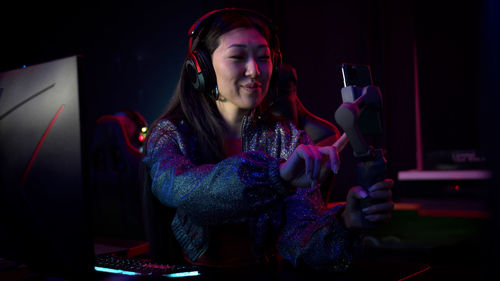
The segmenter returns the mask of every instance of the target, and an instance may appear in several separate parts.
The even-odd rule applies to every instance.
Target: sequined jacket
[[[293,192],[279,176],[278,164],[289,157],[297,146],[302,143],[308,144],[312,141],[302,130],[298,130],[291,122],[275,122],[271,125],[264,125],[245,116],[242,123],[242,154],[228,158],[216,164],[193,164],[201,163],[194,144],[195,137],[183,121],[177,122],[162,119],[152,131],[147,144],[146,156],[143,161],[148,168],[152,182],[152,193],[165,205],[176,208],[176,214],[171,224],[174,235],[189,258],[193,261],[197,260],[207,249],[210,239],[210,227],[230,223],[248,223],[252,238],[251,245],[256,260],[264,260],[278,250],[280,255],[295,265],[304,263],[315,269],[334,271],[344,271],[352,261],[353,245],[357,243],[358,237],[347,230],[339,220],[339,215],[344,206],[326,209],[318,187],[306,188]]]

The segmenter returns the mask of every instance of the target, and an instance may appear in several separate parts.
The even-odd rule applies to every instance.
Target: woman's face
[[[272,65],[270,49],[266,40],[256,29],[238,28],[221,35],[219,39],[219,45],[212,54],[212,61],[216,76],[217,84],[224,106],[233,106],[239,109],[247,110],[252,109],[261,103],[268,91],[270,78],[272,73]]]

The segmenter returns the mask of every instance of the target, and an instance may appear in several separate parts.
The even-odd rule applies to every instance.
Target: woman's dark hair
[[[197,150],[200,154],[199,155],[204,163],[215,163],[224,159],[224,140],[225,124],[216,106],[214,95],[210,93],[210,89],[205,92],[198,92],[193,88],[184,63],[177,86],[169,103],[166,109],[152,125],[151,128],[155,127],[158,121],[165,119],[171,120],[176,123],[183,119],[189,125],[190,129],[196,140]],[[219,45],[219,40],[220,36],[228,32],[237,28],[249,28],[256,29],[266,40],[271,47],[272,35],[267,23],[255,16],[245,13],[235,11],[223,13],[212,18],[208,24],[207,22],[205,28],[198,36],[198,41],[196,49],[201,49],[207,54],[212,55],[215,50]],[[271,91],[274,83],[271,82],[269,91]],[[267,102],[266,98],[263,104]]]

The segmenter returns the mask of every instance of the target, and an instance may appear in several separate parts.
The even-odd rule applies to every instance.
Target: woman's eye
[[[262,61],[266,61],[270,59],[270,56],[268,55],[265,55],[261,56],[258,58]]]
[[[236,60],[240,60],[244,59],[244,56],[240,55],[234,55],[230,56],[231,59]]]

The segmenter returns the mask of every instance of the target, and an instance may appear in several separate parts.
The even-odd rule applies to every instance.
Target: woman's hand
[[[367,192],[360,186],[352,187],[349,191],[347,197],[347,204],[342,214],[343,219],[347,228],[353,230],[361,230],[363,227],[362,221],[364,216],[365,219],[372,222],[379,223],[388,222],[391,217],[391,212],[394,207],[392,200],[392,189],[394,182],[390,178],[377,183],[370,187]],[[362,209],[361,208],[360,200],[367,198],[370,197],[375,203]]]
[[[302,144],[297,147],[288,160],[280,164],[279,171],[281,177],[295,187],[300,188],[309,187],[324,180],[330,170],[337,174],[340,163],[338,153],[334,146],[328,146],[322,147],[311,145],[306,145]]]

